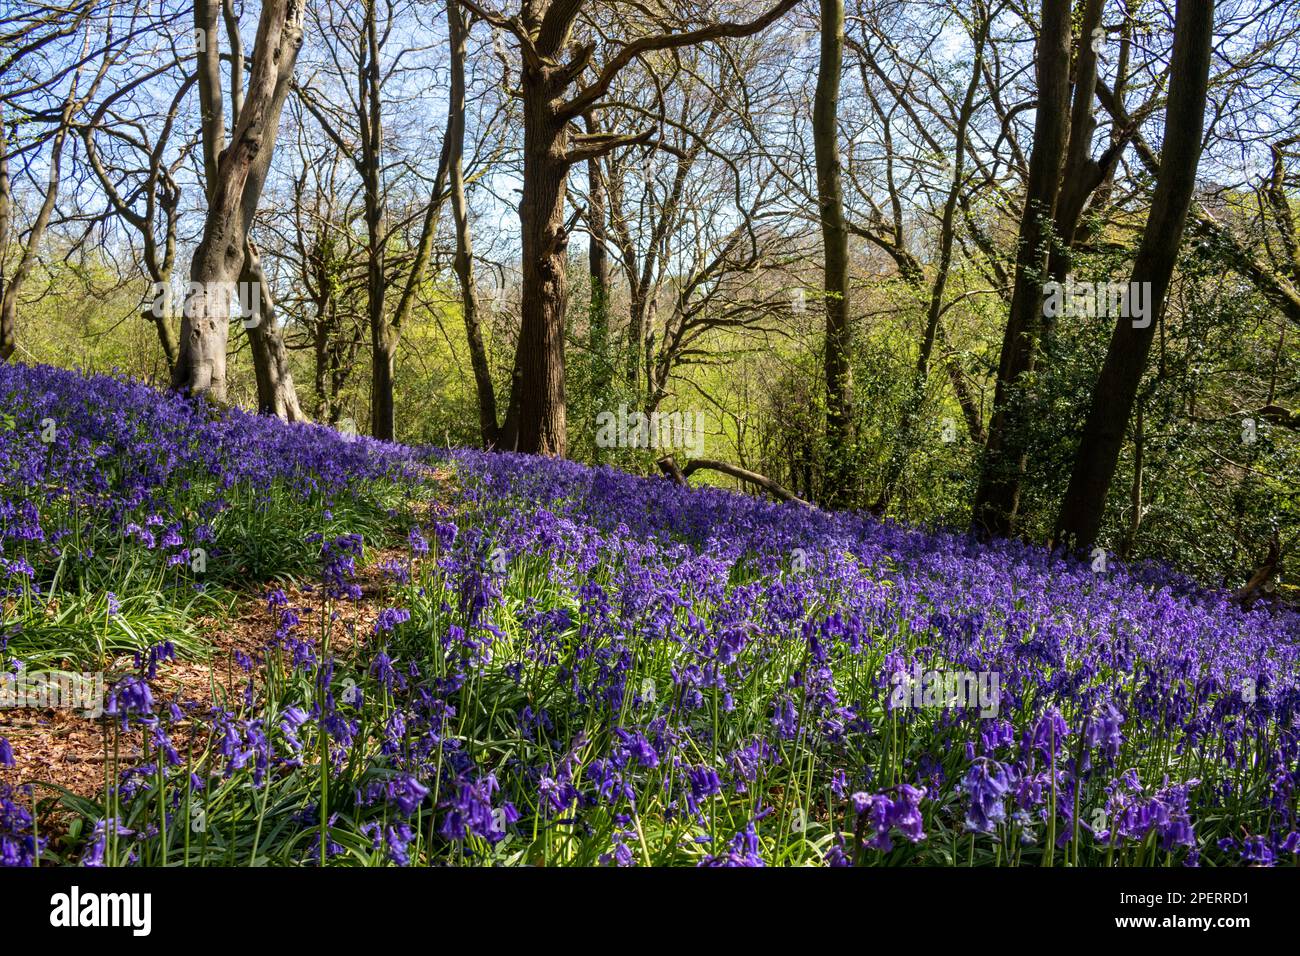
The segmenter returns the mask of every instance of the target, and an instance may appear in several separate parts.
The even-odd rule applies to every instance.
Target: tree
[[[1004,333],[993,407],[980,479],[973,507],[972,527],[984,535],[1007,536],[1014,530],[1019,504],[1021,482],[1026,464],[1023,432],[1025,401],[1019,390],[1035,369],[1042,305],[1041,291],[1050,246],[1068,132],[1070,83],[1071,7],[1069,0],[1042,0],[1042,19],[1036,51],[1038,95],[1034,137],[1018,240],[1013,293]]]
[[[6,95],[15,97],[22,92],[44,91],[52,93],[57,83],[70,76],[67,93],[54,111],[54,126],[23,147],[30,173],[31,160],[47,141],[48,146],[45,194],[30,225],[22,236],[18,230],[10,162],[15,151],[5,127],[3,104],[0,100],[0,361],[7,361],[15,350],[19,295],[34,266],[58,199],[64,149],[76,115],[94,96],[123,43],[109,31],[102,49],[90,49],[91,26],[89,20],[95,9],[95,0],[66,7],[41,10],[14,33],[3,35],[6,50],[14,51],[0,63],[0,76],[38,51],[86,28],[81,54],[71,65],[54,70],[54,75],[31,78],[27,90],[15,89]],[[92,56],[103,53],[102,63],[85,90],[78,90],[83,73]],[[12,244],[17,247],[17,262],[11,271],[7,267]]]
[[[919,305],[923,321],[911,389],[874,511],[883,512],[890,504],[921,431],[923,392],[936,351],[972,442],[984,443],[983,411],[970,374],[952,350],[945,325],[956,305],[982,295],[1008,296],[1010,284],[997,243],[975,208],[990,208],[998,218],[1007,212],[1007,189],[999,177],[997,157],[979,152],[981,122],[1004,140],[1011,155],[1019,154],[1013,118],[1000,109],[989,117],[989,105],[996,106],[1004,79],[988,33],[1002,5],[976,4],[968,11],[965,3],[945,7],[946,17],[926,6],[909,18],[891,19],[872,12],[853,17],[861,33],[845,36],[858,70],[865,124],[851,134],[849,159],[848,230],[887,255],[903,285],[899,297],[906,306]],[[953,17],[962,23],[972,38],[969,82],[950,91],[931,78],[956,74],[947,58],[961,50],[935,41],[941,34],[950,36]],[[961,271],[957,253],[972,245],[974,254],[965,256],[976,279],[981,273],[988,282],[958,285],[955,280]],[[931,269],[923,259],[927,236],[916,224],[934,219],[935,238],[926,242],[938,251]],[[936,183],[935,169],[947,180]],[[909,45],[894,40],[907,35]]]
[[[182,103],[195,84],[197,73],[185,77],[164,112],[133,123],[137,130],[124,130],[106,121],[109,111],[116,108],[116,100],[155,75],[151,73],[104,98],[87,121],[78,127],[88,163],[108,201],[109,209],[140,236],[142,265],[153,292],[142,313],[156,328],[169,376],[176,366],[178,346],[172,324],[173,304],[172,287],[182,191],[175,174],[190,152],[190,144],[183,144],[173,158],[167,154]],[[107,150],[101,151],[97,137],[107,140]],[[134,208],[141,197],[144,201],[144,210]],[[151,127],[156,126],[156,137],[148,134]],[[170,63],[161,70],[173,69]]]
[[[519,45],[523,62],[521,86],[524,128],[523,187],[519,207],[522,247],[521,327],[516,356],[518,383],[511,396],[512,409],[517,408],[517,447],[520,451],[556,456],[565,455],[567,438],[564,372],[564,320],[567,301],[565,203],[568,172],[572,166],[603,155],[620,146],[650,140],[654,129],[627,134],[578,132],[573,126],[578,118],[600,106],[613,81],[629,64],[655,51],[678,48],[728,37],[749,35],[765,28],[795,6],[799,0],[781,0],[757,18],[746,22],[716,22],[692,28],[680,23],[630,41],[615,41],[616,50],[598,67],[593,61],[597,43],[591,41],[570,47],[575,22],[588,0],[526,0],[515,16],[507,17],[470,0],[460,2],[498,29],[508,31]],[[594,78],[573,88],[591,67]]]
[[[982,3],[975,3],[973,11],[974,21],[971,25],[973,54],[970,77],[953,123],[953,158],[950,184],[940,214],[937,258],[932,279],[926,287],[920,265],[915,260],[907,261],[905,273],[913,287],[926,299],[925,324],[902,424],[884,479],[880,496],[872,509],[877,514],[883,513],[891,500],[916,440],[935,345],[940,336],[950,271],[953,265],[958,226],[957,213],[968,189],[966,169],[970,128],[977,109],[977,95],[984,69],[985,52],[994,13]],[[964,377],[952,361],[947,363],[949,376],[964,412],[971,436],[977,440],[982,433],[982,422],[966,389]],[[902,259],[901,241],[882,240],[893,249],[896,258]],[[894,234],[901,237],[903,231],[900,223]]]
[[[786,53],[779,43],[748,40],[672,51],[658,66],[653,85],[638,70],[625,73],[610,93],[610,106],[601,113],[606,126],[620,129],[651,119],[660,129],[653,142],[612,150],[588,175],[587,220],[604,207],[614,264],[626,290],[627,323],[621,351],[625,381],[643,412],[655,411],[670,394],[673,377],[693,364],[729,364],[735,357],[735,333],[788,334],[790,295],[783,283],[789,261],[808,257],[803,217],[792,216],[781,191],[775,163],[764,154],[766,130],[752,98],[764,98],[764,70]],[[590,334],[593,341],[605,335],[598,312]],[[737,98],[730,92],[749,83],[751,98]],[[596,368],[610,368],[599,361],[603,352],[592,346]],[[771,119],[773,126],[787,126],[781,118]],[[596,283],[610,288],[608,277]]]
[[[467,27],[459,3],[449,0],[447,7],[451,64],[448,129],[448,143],[450,191],[456,239],[454,267],[461,291],[461,303],[478,403],[481,438],[484,448],[498,447],[500,440],[496,397],[483,336],[479,300],[475,284],[472,238],[468,214],[463,158],[465,134],[466,84],[465,71]]]
[[[1179,0],[1176,10],[1165,131],[1154,198],[1132,272],[1131,283],[1150,283],[1151,320],[1139,327],[1129,317],[1119,317],[1112,335],[1105,361],[1097,380],[1070,479],[1056,524],[1054,541],[1064,546],[1088,550],[1097,540],[1126,429],[1163,308],[1192,200],[1202,143],[1214,22],[1214,0]]]
[[[244,276],[260,275],[249,255],[249,232],[273,153],[283,104],[289,90],[298,50],[302,41],[304,0],[263,0],[246,91],[239,97],[229,146],[220,148],[224,135],[220,62],[216,34],[217,0],[195,0],[195,26],[207,39],[198,55],[200,101],[203,114],[203,153],[209,199],[202,236],[190,265],[191,292],[182,321],[178,356],[172,380],[173,388],[224,404],[227,398],[226,353],[230,315],[229,290]],[[259,405],[288,403],[293,389],[291,377],[279,377],[275,397],[259,395]]]
[[[1079,33],[1081,41],[1077,48],[1067,149],[1061,176],[1061,186],[1055,218],[1056,239],[1050,251],[1048,269],[1053,280],[1063,283],[1071,265],[1071,251],[1080,237],[1080,221],[1089,198],[1113,173],[1128,139],[1126,131],[1113,127],[1108,146],[1100,158],[1094,160],[1090,154],[1096,122],[1094,115],[1099,52],[1103,42],[1104,30],[1101,24],[1104,0],[1086,0]],[[1120,85],[1124,83],[1129,41],[1127,20],[1117,71]]]
[[[78,105],[74,92],[70,93],[52,137],[48,158],[48,183],[45,194],[35,218],[19,245],[18,263],[12,272],[7,275],[0,269],[0,360],[7,361],[15,350],[19,294],[37,260],[38,252],[57,200],[63,151],[73,113]],[[0,249],[7,253],[14,229],[14,206],[10,175],[8,139],[4,130],[4,117],[0,111]]]
[[[636,394],[654,395],[652,346],[657,298],[673,267],[684,268],[672,260],[699,244],[699,229],[684,243],[681,238],[696,225],[691,193],[692,179],[706,178],[708,199],[716,197],[717,166],[699,169],[709,141],[723,130],[726,95],[719,90],[697,88],[704,64],[674,63],[670,87],[661,97],[657,89],[648,90],[633,77],[626,77],[614,94],[627,110],[626,115],[612,110],[606,112],[606,122],[633,124],[651,116],[662,129],[654,143],[611,151],[600,163],[605,169],[598,182],[609,183],[603,194],[589,197],[590,206],[606,205],[609,228],[628,293],[628,322],[624,360],[624,379]]]
[[[390,50],[400,9],[391,3],[381,10],[377,0],[366,0],[357,8],[349,3],[325,4],[316,13],[333,68],[325,72],[338,79],[341,92],[304,84],[297,89],[301,100],[342,154],[349,157],[362,186],[366,232],[366,304],[371,352],[370,433],[377,438],[396,438],[394,383],[402,330],[411,313],[430,258],[443,207],[449,195],[450,129],[457,111],[450,110],[433,179],[421,208],[421,225],[409,256],[402,256],[393,248],[397,229],[392,219],[399,177],[390,174],[394,148],[384,118],[391,112],[392,98],[387,88],[409,48]],[[395,307],[388,292],[400,283],[400,293]]]
[[[274,232],[280,224],[292,225],[275,248],[267,247],[267,255],[276,257],[295,281],[288,284],[288,306],[296,316],[293,330],[297,333],[289,348],[310,351],[313,361],[314,417],[335,426],[344,418],[343,391],[354,378],[357,357],[366,340],[364,234],[353,225],[364,218],[355,192],[347,188],[346,179],[352,164],[329,139],[309,136],[317,129],[300,121],[294,123],[299,170],[287,202],[270,209],[265,231]],[[292,103],[297,119],[301,120],[300,104]]]
[[[789,318],[788,290],[780,280],[782,264],[806,258],[784,229],[764,222],[765,208],[775,204],[775,190],[770,188],[775,174],[765,170],[756,183],[747,183],[748,201],[738,207],[732,201],[710,203],[696,196],[688,222],[694,233],[675,256],[677,273],[670,282],[669,308],[663,309],[663,319],[649,344],[648,389],[643,410],[655,411],[667,396],[672,374],[687,366],[726,361],[713,334],[720,330],[745,332],[765,340],[787,331],[779,326]]]
[[[844,43],[844,0],[821,0],[820,56],[812,120],[817,173],[818,207],[822,233],[824,267],[823,300],[825,312],[825,365],[827,457],[826,500],[832,506],[843,506],[848,496],[852,480],[851,441],[852,409],[852,386],[850,370],[851,334],[849,301],[850,283],[848,252],[848,233],[845,223],[839,146],[838,107]]]
[[[611,272],[607,243],[609,239],[609,209],[608,192],[600,158],[593,157],[587,161],[588,196],[585,219],[588,230],[589,327],[588,348],[592,358],[594,373],[592,387],[598,401],[604,400],[612,383],[614,365],[610,353],[610,316]],[[599,131],[597,122],[592,113],[583,116],[587,134],[593,134]]]

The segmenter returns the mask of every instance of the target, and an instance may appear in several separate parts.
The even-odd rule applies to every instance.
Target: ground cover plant
[[[1300,762],[1300,618],[1290,611],[1241,605],[1161,566],[1075,560],[1024,544],[923,529],[525,455],[420,450],[211,407],[112,377],[0,365],[0,574],[5,596],[0,671],[17,675],[55,668],[107,672],[105,787],[93,795],[0,775],[0,860],[7,864],[162,865],[1295,865],[1300,847],[1296,786]],[[263,602],[269,622],[256,650],[210,666],[235,669],[239,692],[202,699],[165,693],[167,668],[209,655],[201,614],[218,620],[248,601]],[[12,765],[22,746],[0,710],[0,765]],[[361,586],[364,568],[377,567],[383,586]],[[373,605],[362,629],[350,608]]]

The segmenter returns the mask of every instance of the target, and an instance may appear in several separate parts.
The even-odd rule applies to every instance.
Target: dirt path
[[[0,710],[0,734],[12,745],[16,766],[0,769],[0,782],[11,784],[55,784],[81,796],[92,797],[104,789],[106,760],[112,765],[113,727],[110,717],[90,718],[75,710],[20,708]],[[210,660],[182,659],[160,662],[156,679],[150,682],[156,709],[174,701],[182,705],[197,704],[194,713],[202,714],[210,706],[242,695],[248,677],[235,662],[239,653],[255,660],[275,632],[278,621],[262,590],[238,595],[232,614],[222,618],[204,617],[194,623],[211,650]],[[373,552],[355,578],[363,591],[359,602],[333,601],[336,616],[331,633],[331,652],[345,661],[359,641],[364,641],[390,593],[390,583],[381,568],[390,560],[406,561],[407,551],[396,548]],[[306,629],[319,620],[323,603],[320,589],[301,585],[283,588],[289,606],[297,610]],[[118,762],[122,770],[142,761],[141,733],[132,732],[119,738]],[[173,744],[183,754],[189,743],[185,730],[173,734]],[[54,790],[38,786],[38,799],[54,794]],[[203,724],[195,721],[200,735]]]

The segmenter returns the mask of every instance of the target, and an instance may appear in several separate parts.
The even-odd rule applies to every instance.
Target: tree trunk
[[[1094,114],[1095,92],[1098,64],[1098,52],[1093,49],[1092,32],[1100,27],[1105,0],[1087,0],[1082,17],[1073,88],[1069,137],[1055,219],[1057,241],[1053,246],[1049,259],[1049,272],[1054,280],[1063,283],[1071,265],[1071,249],[1083,211],[1089,197],[1104,178],[1104,169],[1092,159],[1090,154],[1096,122]],[[1115,149],[1109,152],[1117,162],[1119,150]]]
[[[575,163],[602,156],[619,147],[647,143],[653,135],[653,127],[631,135],[579,134],[573,151],[569,125],[602,102],[617,75],[633,61],[652,52],[747,35],[763,29],[797,4],[798,0],[781,0],[756,19],[742,23],[716,23],[697,28],[644,36],[622,45],[602,66],[593,64],[596,42],[570,43],[572,28],[586,0],[530,0],[521,6],[520,14],[507,20],[468,0],[460,2],[500,29],[510,30],[518,39],[523,65],[519,91],[523,102],[524,148],[523,186],[519,209],[522,245],[521,328],[506,430],[507,448],[515,438],[518,451],[563,457],[566,450],[564,324],[567,293],[565,272],[567,237],[563,213],[568,169]],[[565,93],[591,68],[596,76],[566,99]]]
[[[1014,532],[1026,462],[1024,396],[1018,393],[1025,377],[1034,370],[1043,302],[1041,287],[1051,239],[1069,116],[1071,24],[1070,0],[1043,0],[1041,28],[1036,53],[1038,99],[1033,147],[1030,159],[1025,201],[1019,231],[1013,295],[1006,324],[995,391],[993,415],[988,434],[982,471],[973,509],[972,529],[987,536],[1007,536]]]
[[[1130,490],[1130,512],[1128,529],[1123,542],[1122,556],[1127,561],[1134,550],[1143,515],[1143,495],[1145,435],[1142,405],[1139,401],[1135,407],[1134,428],[1134,451],[1133,474]]]
[[[1273,159],[1270,175],[1265,185],[1264,191],[1280,241],[1279,255],[1282,259],[1282,270],[1293,283],[1300,283],[1300,233],[1286,188],[1285,148],[1300,143],[1300,135],[1294,135],[1281,140],[1270,147]]]
[[[610,265],[606,244],[608,205],[601,159],[593,157],[587,161],[588,185],[588,198],[587,222],[589,232],[588,255],[590,291],[589,344],[595,374],[592,388],[598,402],[606,402],[612,379],[613,369],[609,352],[609,311]],[[585,118],[588,133],[598,132],[593,119],[589,113]]]
[[[8,163],[8,144],[3,115],[3,106],[0,102],[0,361],[7,361],[16,346],[16,294],[12,308],[9,302],[11,295],[4,268],[10,246],[13,217],[12,191]]]
[[[829,506],[841,507],[847,504],[853,482],[850,348],[848,230],[844,221],[840,155],[838,145],[838,103],[844,39],[844,0],[821,0],[821,30],[819,66],[812,117],[820,218],[824,252],[825,364],[827,457],[825,498]]]
[[[465,87],[466,29],[458,2],[449,2],[447,6],[451,56],[451,71],[448,134],[450,193],[456,236],[454,267],[460,285],[462,309],[478,401],[481,439],[485,448],[495,448],[500,441],[495,393],[482,332],[473,266],[473,255],[463,171],[463,159],[465,124]]]
[[[1163,320],[1163,308],[1192,199],[1201,147],[1213,31],[1213,0],[1179,0],[1176,11],[1164,140],[1152,207],[1135,262],[1131,282],[1150,283],[1151,321],[1143,328],[1135,328],[1130,318],[1118,319],[1093,395],[1070,480],[1056,525],[1055,543],[1086,550],[1096,542],[1129,419],[1158,322]]]
[[[393,440],[395,432],[394,386],[397,342],[380,311],[378,321],[373,308],[370,316],[372,359],[371,395],[371,433],[375,438]]]
[[[208,207],[203,233],[190,267],[191,292],[182,321],[178,357],[172,379],[173,388],[195,395],[202,395],[221,405],[226,402],[226,355],[230,316],[230,292],[244,271],[248,233],[274,147],[284,97],[302,37],[303,3],[299,0],[263,0],[247,93],[229,147],[219,153],[214,174],[208,181]],[[200,72],[200,92],[212,81],[207,72]],[[205,129],[205,157],[209,151],[209,131]],[[212,90],[206,91],[204,103],[211,102]],[[215,90],[215,102],[220,104],[220,87]],[[196,7],[196,24],[202,22]],[[216,38],[209,36],[209,48]]]
[[[318,420],[332,422],[334,418],[330,391],[327,386],[327,371],[331,355],[330,342],[330,333],[331,325],[325,320],[325,309],[318,309],[317,318],[313,338],[314,368],[314,391],[316,399],[316,408],[315,413]]]
[[[646,334],[648,319],[648,299],[642,293],[638,282],[630,288],[629,303],[629,324],[625,373],[625,378],[629,386],[639,393],[644,385],[648,389],[648,383],[642,383],[642,375],[646,360]]]
[[[299,403],[282,332],[277,321],[275,303],[256,248],[249,241],[240,280],[249,283],[258,291],[261,311],[260,321],[247,327],[254,366],[259,414],[275,415],[286,422],[308,420]],[[283,41],[277,59],[277,77],[267,115],[275,119],[269,124],[262,149],[251,167],[243,197],[243,214],[247,227],[251,227],[270,166],[279,132],[279,119],[291,88],[301,36],[300,27],[296,38],[290,37]],[[232,79],[231,90],[232,118],[239,115],[243,108],[242,84]],[[232,45],[238,61],[242,62],[236,25],[228,25],[233,32]],[[234,16],[228,0],[222,5],[230,23]]]
[[[516,360],[518,369],[518,452],[563,457],[566,451],[565,363],[563,335],[567,293],[566,261],[567,235],[564,228],[564,208],[568,162],[563,158],[567,144],[566,123],[556,115],[553,102],[560,91],[551,78],[554,68],[536,65],[525,67],[523,80],[525,125],[523,193],[519,211],[522,239],[521,327]]]
[[[520,387],[521,373],[517,348],[512,369],[508,404],[506,416],[500,431],[500,440],[499,449],[504,450],[515,451],[519,450]]]
[[[194,0],[194,26],[196,42],[200,33],[203,38],[196,55],[200,106],[201,149],[206,195],[210,199],[217,183],[220,155],[225,135],[219,36],[217,26],[221,10],[220,0]]]
[[[388,323],[386,307],[387,280],[384,235],[386,204],[380,179],[383,129],[378,27],[374,0],[365,4],[365,22],[367,54],[359,69],[357,99],[359,113],[360,145],[367,238],[367,309],[371,338],[372,360],[371,395],[371,433],[375,438],[393,440],[395,436],[394,384],[398,331]]]
[[[277,323],[276,306],[256,248],[250,241],[247,246],[241,281],[249,283],[259,296],[259,312],[255,323],[247,327],[253,359],[258,399],[258,414],[271,415],[290,422],[307,420],[298,401],[289,362],[288,351]]]
[[[154,287],[160,290],[160,299],[156,304],[150,303],[142,312],[142,318],[154,325],[158,335],[169,377],[173,373],[177,359],[178,349],[176,338],[170,323],[173,312],[173,297],[170,285],[170,272],[154,280]]]
[[[35,262],[57,199],[62,153],[74,106],[72,93],[64,107],[59,127],[51,142],[48,189],[24,243],[20,242],[19,261],[15,271],[7,278],[0,269],[0,361],[7,361],[15,350],[19,293]],[[9,241],[13,240],[13,211],[12,188],[8,165],[8,146],[3,129],[3,117],[0,113],[0,242],[0,256],[7,254]]]
[[[980,407],[967,382],[960,364],[955,356],[947,351],[948,347],[945,333],[942,324],[936,329],[936,337],[941,349],[945,349],[943,364],[962,413],[970,439],[977,445],[983,445],[985,441],[983,421]]]

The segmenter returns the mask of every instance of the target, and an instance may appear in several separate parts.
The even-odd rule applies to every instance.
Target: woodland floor
[[[0,781],[12,784],[53,784],[85,797],[102,792],[106,760],[112,764],[113,723],[109,717],[91,718],[73,710],[20,708],[6,711],[0,719],[0,732],[11,741],[17,766],[0,770]],[[251,658],[260,653],[278,623],[262,592],[239,593],[229,616],[200,618],[196,623],[199,634],[210,647],[209,660],[179,659],[159,663],[157,678],[149,683],[157,706],[172,701],[198,703],[197,714],[243,693],[248,678],[235,663],[237,651]],[[368,634],[383,606],[388,583],[379,568],[388,560],[406,555],[403,550],[376,551],[367,564],[358,570],[357,582],[363,590],[360,602],[336,602],[336,617],[331,650],[345,659],[358,636]],[[289,606],[299,609],[304,622],[320,615],[320,590],[301,586],[283,587]],[[142,757],[138,733],[122,737],[116,762],[124,768],[137,764]],[[183,730],[172,736],[175,747],[184,755],[194,733],[193,721],[180,725],[190,727],[190,737]],[[202,728],[194,738],[195,752],[201,750]]]
[[[8,738],[14,753],[15,767],[0,769],[0,782],[15,785],[35,784],[37,800],[57,794],[57,787],[83,797],[93,797],[105,790],[105,766],[126,769],[142,762],[140,733],[120,736],[117,755],[113,754],[114,724],[110,717],[90,718],[75,710],[18,708],[0,712],[0,735]],[[182,756],[191,750],[196,756],[204,750],[206,726],[201,717],[212,705],[222,705],[244,693],[248,677],[235,662],[238,652],[255,659],[277,628],[277,610],[267,604],[268,584],[238,592],[227,614],[197,618],[196,633],[210,650],[208,659],[181,658],[160,662],[151,686],[156,708],[174,701],[183,706],[192,703],[196,718],[173,725],[172,743]],[[364,640],[387,601],[392,585],[381,569],[391,560],[409,558],[404,547],[371,551],[365,564],[358,567],[355,581],[361,588],[361,600],[332,602],[335,618],[331,633],[330,652],[345,662],[359,641]],[[323,597],[319,588],[303,583],[281,586],[289,606],[297,610],[305,627],[321,618]],[[450,476],[438,471],[431,478],[446,486]],[[57,819],[42,820],[42,824],[58,826]]]

